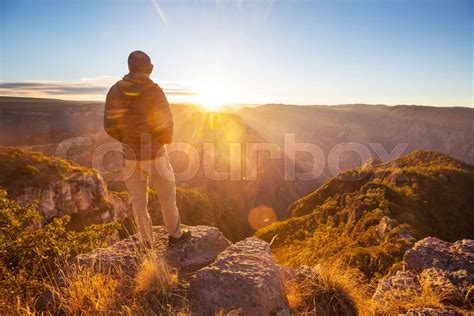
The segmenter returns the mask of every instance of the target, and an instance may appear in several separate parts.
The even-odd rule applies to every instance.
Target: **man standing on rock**
[[[114,85],[107,94],[104,117],[104,126],[107,133],[112,137],[122,143],[123,152],[125,157],[125,170],[133,170],[132,175],[124,180],[131,197],[133,214],[138,230],[141,241],[148,247],[153,247],[154,242],[151,219],[147,211],[148,191],[148,182],[156,192],[160,202],[163,220],[169,235],[170,244],[182,240],[189,236],[189,232],[182,233],[179,213],[176,204],[176,190],[174,173],[164,144],[172,143],[173,131],[173,118],[168,101],[162,89],[149,78],[153,68],[150,57],[142,51],[133,51],[128,58],[128,67],[130,72]]]

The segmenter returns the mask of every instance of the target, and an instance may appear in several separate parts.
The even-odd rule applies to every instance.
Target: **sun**
[[[223,107],[225,103],[223,91],[219,86],[215,85],[210,85],[200,89],[200,91],[198,94],[197,101],[200,105],[202,107],[208,111],[216,111]]]

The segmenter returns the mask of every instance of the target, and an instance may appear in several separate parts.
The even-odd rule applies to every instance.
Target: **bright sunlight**
[[[225,103],[225,96],[224,91],[220,85],[213,84],[211,85],[207,85],[199,89],[199,94],[197,98],[197,101],[200,105],[202,107],[208,111],[216,111],[223,107]]]

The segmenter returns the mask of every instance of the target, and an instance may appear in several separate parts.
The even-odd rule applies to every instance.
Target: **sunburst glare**
[[[198,104],[203,108],[208,111],[217,111],[225,105],[225,94],[222,86],[214,84],[210,84],[212,85],[207,85],[199,89],[199,93],[197,99]]]

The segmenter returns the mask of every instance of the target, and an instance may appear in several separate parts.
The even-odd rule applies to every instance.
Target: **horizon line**
[[[280,102],[256,103],[240,103],[226,103],[221,106],[221,108],[235,107],[239,107],[243,108],[248,107],[256,107],[273,105],[276,106],[284,106],[307,107],[326,107],[349,106],[375,106],[394,107],[401,106],[422,107],[445,108],[463,108],[474,109],[474,106],[456,105],[435,105],[398,103],[396,104],[372,103],[363,103],[359,102],[353,103],[316,104],[318,103],[310,104],[282,103]],[[68,99],[25,96],[6,95],[0,94],[0,99],[6,98],[25,99],[32,99],[50,101],[72,102],[105,103],[105,96],[103,101],[83,99]],[[172,105],[203,106],[196,102],[168,102]]]

